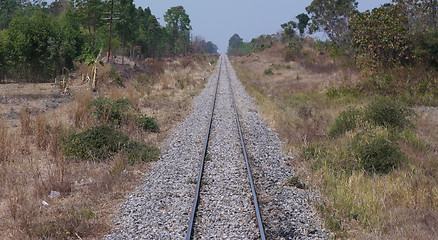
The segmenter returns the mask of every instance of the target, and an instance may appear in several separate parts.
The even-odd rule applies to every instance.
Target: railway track
[[[258,227],[258,232],[256,235],[253,231],[253,237],[261,239],[266,239],[264,230],[255,187],[247,154],[245,143],[240,125],[239,116],[230,79],[227,64],[228,59],[223,55],[220,60],[220,64],[215,93],[213,98],[210,118],[205,139],[201,160],[197,182],[195,197],[190,217],[186,240],[191,240],[195,236],[198,238],[202,238],[202,234],[197,234],[196,229],[202,228],[201,223],[195,224],[198,215],[200,215],[198,207],[202,199],[201,190],[206,182],[203,181],[206,160],[212,161],[208,155],[208,149],[213,121],[216,116],[215,113],[216,104],[218,97],[218,90],[221,86],[223,104],[227,104],[227,95],[232,104],[234,112],[236,126],[235,131],[238,132],[242,154],[240,159],[244,164],[247,175],[248,184],[252,197],[252,204],[254,215],[254,220]],[[225,196],[218,196],[214,194],[209,194],[206,198],[214,197],[220,199]],[[210,199],[208,200],[203,200],[204,204],[209,204],[206,202],[215,202],[215,200]],[[225,80],[228,84],[228,89],[222,89],[226,85]],[[211,206],[205,206],[201,210]],[[221,216],[226,220],[227,216]],[[227,179],[231,182],[234,180]],[[209,182],[206,184],[214,184]],[[205,194],[208,190],[204,190]],[[234,195],[230,195],[227,197],[231,197]],[[215,125],[221,124],[220,122]],[[228,90],[228,95],[226,92]],[[237,180],[238,182],[242,180]],[[249,237],[248,235],[244,237]]]
[[[309,198],[307,191],[294,188],[285,184],[294,173],[287,163],[291,159],[283,154],[281,140],[269,128],[265,126],[250,98],[242,86],[226,56],[221,56],[215,71],[209,79],[204,90],[193,101],[193,111],[172,133],[163,145],[160,160],[151,164],[151,170],[146,173],[144,183],[133,192],[120,207],[120,212],[114,220],[114,230],[104,238],[108,240],[119,239],[262,239],[266,238],[279,240],[292,239],[327,239],[327,232],[320,227],[319,220],[307,202]],[[249,174],[252,170],[255,185],[250,183]],[[260,211],[255,209],[258,200]],[[241,149],[243,144],[247,144],[245,150]],[[239,124],[243,128],[239,133]],[[252,169],[248,170],[247,166],[251,165]],[[238,110],[234,107],[238,102]]]

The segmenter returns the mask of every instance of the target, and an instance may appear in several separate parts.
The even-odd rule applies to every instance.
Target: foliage
[[[60,23],[53,17],[47,14],[41,9],[37,9],[30,15],[15,14],[6,32],[6,36],[3,40],[6,49],[5,54],[10,76],[23,79],[27,81],[45,81],[49,78],[55,76],[61,72],[63,67],[68,67],[73,65],[72,60],[77,53],[78,47],[81,43],[81,38],[79,33],[79,29],[71,25],[66,20],[67,16],[63,19],[64,21]]]
[[[82,60],[84,59],[87,65],[92,67],[92,78],[91,87],[92,91],[96,91],[97,83],[97,66],[100,64],[102,67],[104,64],[103,62],[99,60],[102,53],[103,45],[102,47],[102,43],[99,48],[99,50],[97,54],[96,54],[88,47],[84,45],[83,48],[85,52],[85,53],[77,57],[76,60]]]
[[[237,53],[240,47],[243,43],[243,39],[237,34],[234,34],[229,40],[228,49],[227,53],[231,55]]]
[[[95,99],[88,104],[88,108],[94,107],[93,114],[101,121],[109,123],[121,125],[122,121],[128,119],[129,110],[132,110],[133,106],[131,102],[127,99],[123,98],[117,99],[115,102],[111,99],[104,96],[100,96],[96,99]]]
[[[329,137],[336,137],[345,133],[345,132],[354,130],[359,124],[361,120],[362,115],[362,111],[359,109],[351,107],[350,107],[346,110],[342,111],[339,115],[335,120],[334,124],[330,127],[328,134]]]
[[[310,19],[308,15],[304,13],[302,13],[296,16],[296,18],[297,18],[299,22],[298,21],[297,27],[300,33],[301,37],[304,35],[305,30],[307,27],[308,23]]]
[[[16,12],[19,8],[19,2],[15,0],[4,0],[0,1],[0,10],[1,8],[0,15],[0,30],[6,29],[8,26],[13,17],[15,10]]]
[[[75,160],[101,161],[119,152],[123,152],[129,163],[133,164],[138,161],[139,162],[153,161],[157,159],[158,149],[131,140],[126,136],[110,127],[106,126],[98,126],[77,134],[72,133],[62,139],[65,154]]]
[[[159,130],[159,128],[157,120],[155,117],[151,117],[146,115],[141,114],[143,115],[138,115],[138,120],[139,124],[144,130],[152,132],[158,132]]]
[[[353,10],[357,8],[357,4],[356,0],[313,0],[312,2],[306,9],[310,16],[311,24],[309,30],[310,34],[320,30],[324,31],[330,39],[334,43],[339,46],[349,45],[349,36],[350,32],[348,28],[349,19],[349,15]]]
[[[411,61],[412,42],[411,44],[412,37],[407,28],[409,20],[403,13],[401,5],[386,4],[378,8],[362,13],[356,11],[352,14],[350,26],[352,31],[353,43],[356,53],[356,60],[358,65],[363,68],[374,69],[382,67],[387,68],[395,67],[403,65]]]
[[[404,153],[400,149],[387,131],[383,129],[377,128],[376,130],[363,133],[364,134],[358,134],[354,139],[352,145],[354,157],[358,160],[359,165],[365,170],[370,173],[387,174],[400,165],[405,157]]]
[[[282,24],[281,27],[283,28],[284,32],[285,35],[288,40],[292,40],[295,35],[295,30],[293,29],[297,28],[297,23],[293,21],[289,21],[289,22]]]
[[[183,6],[178,6],[176,7],[172,7],[166,11],[164,15],[164,19],[167,23],[166,27],[171,34],[171,49],[173,53],[181,53],[186,54],[188,50],[188,46],[190,42],[190,30],[192,30],[190,23],[190,19]]]
[[[373,124],[390,128],[401,129],[413,126],[412,122],[408,118],[414,114],[413,110],[405,106],[399,102],[385,97],[376,97],[364,110],[364,119],[368,121]]]

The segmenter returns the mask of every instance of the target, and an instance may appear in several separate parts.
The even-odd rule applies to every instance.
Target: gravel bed
[[[200,195],[200,202],[195,220],[194,235],[194,239],[259,239],[260,237],[256,223],[256,219],[253,213],[252,196],[249,182],[246,171],[245,162],[242,152],[240,142],[240,138],[237,129],[237,124],[234,115],[234,110],[224,61],[221,72],[216,103],[209,142],[208,155],[204,170]]]
[[[189,217],[193,202],[202,149],[204,143],[220,62],[209,79],[204,90],[193,101],[193,113],[187,116],[184,122],[178,125],[163,145],[160,160],[152,164],[144,180],[144,185],[138,186],[120,207],[120,212],[114,219],[115,227],[112,234],[105,236],[104,239],[185,239]],[[243,158],[227,81],[220,81],[220,85],[208,151],[208,158],[206,162],[198,214],[195,223],[195,239],[258,239],[259,235],[252,203],[252,198]],[[282,153],[282,144],[278,137],[264,125],[234,72],[226,56],[220,56],[224,60],[230,74],[243,130],[244,137],[251,163],[267,239],[326,239],[329,233],[321,227],[320,221],[310,207],[307,201],[309,194],[304,190],[288,186],[284,182],[294,175],[293,170],[286,164],[289,158]],[[225,80],[225,69],[223,69],[221,80]]]

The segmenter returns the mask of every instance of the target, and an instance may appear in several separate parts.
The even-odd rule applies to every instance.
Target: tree
[[[17,0],[1,0],[0,3],[0,30],[5,29],[7,28],[15,12],[15,11],[19,9],[19,4]]]
[[[217,45],[216,45],[210,41],[208,41],[205,46],[204,51],[208,53],[216,54],[218,53],[218,49]]]
[[[313,33],[320,30],[324,31],[333,42],[338,46],[350,45],[350,32],[348,28],[349,19],[349,15],[353,10],[357,9],[357,4],[356,0],[313,0],[312,2],[306,9],[310,16],[311,23],[309,31]]]
[[[136,38],[136,34],[138,34],[139,24],[136,20],[136,16],[137,12],[134,3],[133,5],[133,0],[119,0],[119,5],[118,3],[116,9],[119,13],[118,17],[119,19],[115,26],[115,31],[118,35],[118,36],[122,43],[122,46],[126,48],[129,44],[133,44]]]
[[[89,38],[88,47],[94,50],[95,44],[97,39],[96,34],[98,30],[103,24],[103,17],[104,11],[106,6],[103,4],[102,0],[74,0],[74,4],[77,9],[79,19],[81,23],[88,32],[88,40]]]
[[[366,68],[374,69],[382,67],[389,68],[404,65],[412,60],[412,34],[409,33],[408,26],[409,19],[404,13],[403,7],[399,5],[386,4],[378,8],[362,13],[356,11],[352,14],[350,26],[352,33],[353,41],[353,45],[356,52],[356,59],[359,66]]]
[[[307,14],[303,13],[296,16],[296,17],[299,21],[297,27],[299,30],[301,37],[303,37],[305,30],[310,19]]]
[[[281,27],[283,28],[285,37],[290,41],[291,40],[292,40],[295,35],[295,30],[293,29],[297,28],[297,23],[293,21],[289,21],[289,22],[282,24]]]
[[[48,77],[55,76],[54,68],[54,64],[56,64],[51,57],[58,50],[50,47],[59,42],[59,36],[60,30],[59,25],[52,16],[48,15],[41,9],[34,12],[31,16],[21,15],[15,15],[10,24],[7,32],[8,44],[7,49],[9,50],[8,55],[8,59],[11,63],[10,67],[15,69],[20,78],[27,78],[32,81],[44,81]]]
[[[232,55],[238,53],[238,51],[240,47],[243,43],[243,39],[237,34],[234,34],[229,40],[228,50],[228,54]]]
[[[187,49],[190,44],[190,30],[192,30],[190,23],[190,19],[188,14],[186,14],[185,9],[181,5],[176,7],[172,7],[168,9],[164,16],[164,20],[165,20],[167,24],[166,26],[168,30],[171,34],[171,49],[175,55],[178,52],[186,53],[188,49]],[[176,47],[179,46],[179,49]]]

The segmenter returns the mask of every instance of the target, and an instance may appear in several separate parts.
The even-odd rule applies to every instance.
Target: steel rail
[[[229,81],[229,87],[231,92],[232,100],[235,112],[236,120],[240,137],[242,147],[246,166],[252,192],[253,199],[256,212],[256,215],[259,229],[261,237],[262,240],[266,239],[259,207],[255,187],[252,176],[248,159],[244,141],[240,125],[240,123],[234,96],[233,89],[231,84],[231,80],[227,75],[227,77]],[[226,71],[228,75],[228,68],[226,63],[225,65]]]
[[[203,152],[201,159],[200,171],[199,172],[196,190],[195,197],[189,222],[189,225],[187,233],[186,240],[191,240],[192,236],[195,217],[199,199],[201,183],[202,178],[203,174],[205,159],[207,151],[208,144],[211,127],[213,118],[217,94],[221,72],[222,64],[223,60],[221,60],[221,62],[219,66],[218,77],[217,83],[212,106],[211,114],[210,118],[206,137]]]

